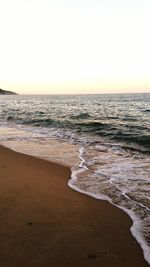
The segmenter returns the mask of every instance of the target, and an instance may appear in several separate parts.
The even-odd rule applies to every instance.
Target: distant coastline
[[[1,89],[0,90],[0,95],[16,95],[18,94],[14,92]]]

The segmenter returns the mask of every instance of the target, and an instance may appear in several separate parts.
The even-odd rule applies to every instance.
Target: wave
[[[9,122],[15,122],[16,124],[29,125],[39,127],[54,128],[58,129],[71,130],[76,133],[80,134],[84,133],[89,134],[93,136],[97,136],[104,137],[110,140],[114,140],[127,143],[128,144],[136,144],[144,147],[148,151],[150,151],[150,138],[147,126],[134,125],[130,125],[124,124],[120,122],[115,123],[106,123],[99,121],[91,120],[88,113],[82,113],[76,116],[73,116],[73,119],[59,118],[56,119],[54,118],[45,117],[45,114],[39,114],[41,113],[36,114],[37,118],[31,115],[27,116],[27,113],[19,116],[8,115],[7,120]]]
[[[89,113],[81,113],[78,115],[74,115],[70,116],[70,119],[78,119],[76,120],[84,119],[88,119],[92,116],[89,115]]]
[[[146,110],[142,111],[146,113],[150,112],[150,109],[148,109]]]
[[[119,132],[115,135],[111,135],[111,139],[114,139],[119,141],[123,141],[129,144],[134,143],[132,144],[137,144],[145,147],[147,151],[150,151],[150,136],[146,135],[136,136],[138,135],[131,135],[131,133],[129,134],[130,133],[125,133]]]

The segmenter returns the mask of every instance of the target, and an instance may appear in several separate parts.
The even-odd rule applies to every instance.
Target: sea
[[[150,94],[109,94],[87,95],[10,95],[0,96],[0,144],[16,151],[64,164],[70,166],[72,173],[68,184],[72,189],[100,200],[105,200],[121,209],[129,215],[133,222],[131,229],[131,233],[141,246],[145,260],[150,264]]]

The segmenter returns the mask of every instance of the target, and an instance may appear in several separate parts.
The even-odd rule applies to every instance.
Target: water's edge
[[[0,145],[18,153],[29,155],[35,157],[48,161],[63,165],[69,167],[71,171],[71,176],[67,184],[72,189],[80,193],[87,195],[96,199],[106,201],[118,208],[122,210],[129,216],[133,223],[130,229],[130,231],[132,235],[136,240],[142,249],[144,258],[147,263],[150,264],[150,249],[148,246],[146,242],[138,230],[140,222],[139,221],[138,217],[131,211],[127,209],[113,203],[110,198],[105,196],[106,195],[97,195],[93,193],[85,191],[77,187],[74,183],[78,178],[77,179],[77,174],[80,173],[84,173],[87,167],[85,166],[84,165],[85,160],[84,159],[82,156],[83,151],[83,147],[80,147],[78,157],[79,155],[80,162],[78,165],[79,169],[76,170],[74,166],[73,168],[70,163],[68,165],[64,162],[60,160],[54,159],[56,160],[50,159],[49,159],[46,157],[41,156],[41,158],[39,155],[35,155],[31,153],[19,150],[3,143],[4,144],[0,144]]]
[[[79,165],[80,169],[76,171],[73,167],[72,170],[71,178],[68,182],[68,186],[74,190],[83,194],[85,194],[96,199],[97,199],[109,202],[109,203],[118,208],[122,210],[129,216],[133,223],[130,229],[130,231],[132,235],[136,240],[142,249],[144,258],[147,263],[150,264],[150,250],[146,242],[139,232],[138,231],[139,225],[140,223],[138,218],[133,212],[128,209],[122,207],[113,203],[110,198],[103,195],[101,195],[101,197],[98,195],[90,193],[78,188],[78,187],[74,185],[74,181],[77,180],[77,174],[85,171],[86,167],[84,165],[85,160],[84,159],[82,156],[82,154],[84,149],[82,146],[79,151],[79,157],[81,161]]]

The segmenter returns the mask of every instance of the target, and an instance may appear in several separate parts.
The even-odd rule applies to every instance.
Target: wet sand
[[[70,168],[58,164],[45,161],[31,156],[20,154],[0,146],[0,266],[5,267],[22,267],[26,266],[31,267],[48,267],[63,266],[70,267],[99,266],[124,267],[131,266],[142,267],[150,266],[144,260],[142,250],[130,233],[130,229],[132,222],[126,214],[117,208],[104,201],[100,201],[74,191],[67,186],[67,182],[70,177]]]

